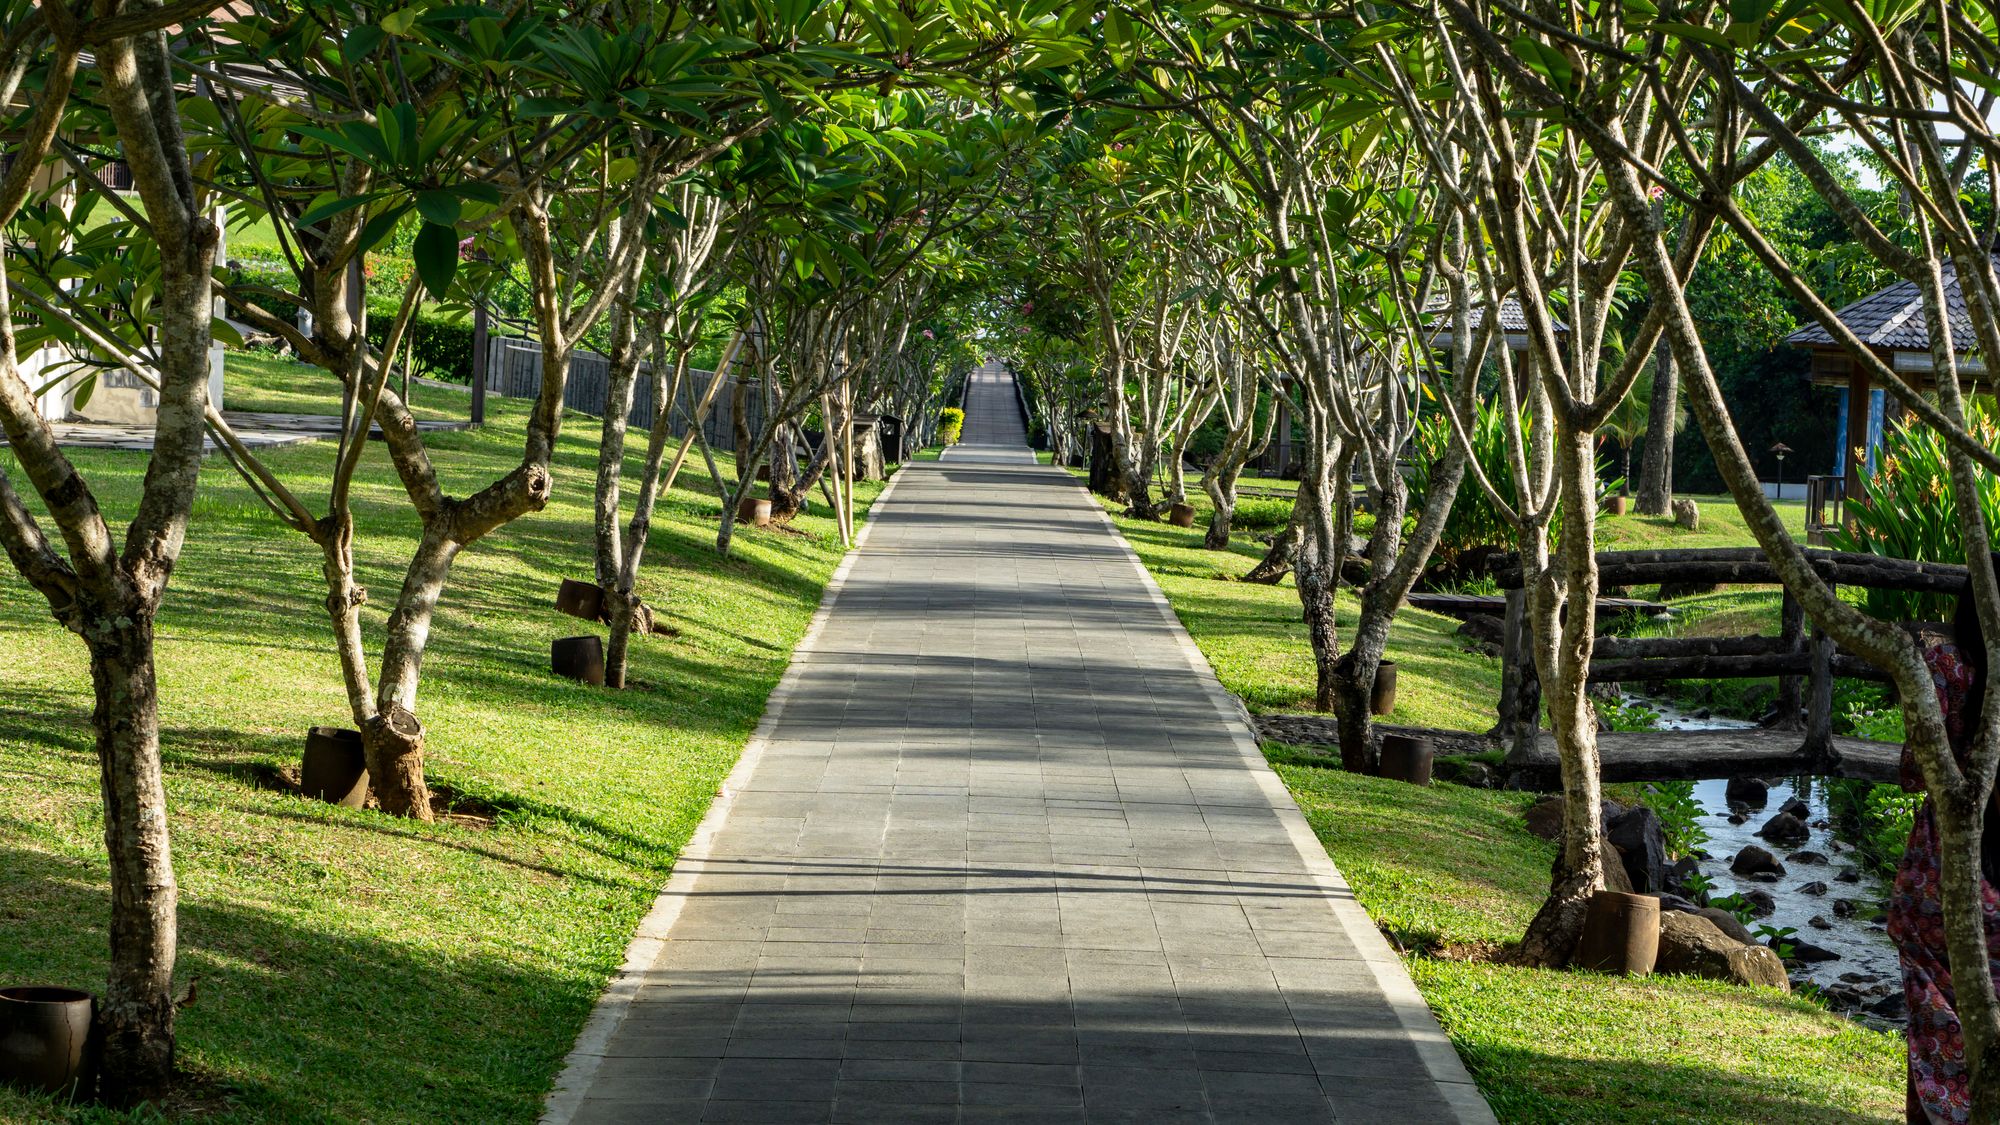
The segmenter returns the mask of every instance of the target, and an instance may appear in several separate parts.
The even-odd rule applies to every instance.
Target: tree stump
[[[1683,530],[1692,532],[1699,530],[1700,518],[1698,506],[1694,500],[1685,498],[1674,500],[1671,509],[1676,526]]]

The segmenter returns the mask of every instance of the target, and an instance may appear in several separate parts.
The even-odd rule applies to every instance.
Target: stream
[[[1707,837],[1699,863],[1713,898],[1758,890],[1770,896],[1772,909],[1748,923],[1753,932],[1760,926],[1795,929],[1788,941],[1809,944],[1833,958],[1786,963],[1795,986],[1809,982],[1820,990],[1834,1008],[1875,1026],[1902,1026],[1900,963],[1879,914],[1889,886],[1868,870],[1851,844],[1838,838],[1831,826],[1824,787],[1818,778],[1768,778],[1769,791],[1763,803],[1740,802],[1732,809],[1724,779],[1696,781],[1693,795],[1702,812],[1697,822]],[[1756,725],[1745,721],[1684,713],[1653,697],[1629,697],[1628,702],[1658,712],[1661,730],[1741,729]],[[1795,798],[1808,805],[1806,841],[1781,845],[1757,836],[1757,830]],[[1730,863],[1742,848],[1754,845],[1771,851],[1787,870],[1774,881],[1734,875]]]

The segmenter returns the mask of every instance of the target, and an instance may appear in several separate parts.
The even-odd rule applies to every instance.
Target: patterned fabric
[[[1888,933],[1899,949],[1909,1013],[1908,1037],[1911,1120],[1955,1125],[1969,1123],[1968,1080],[1962,1031],[1955,1009],[1940,902],[1940,843],[1931,801],[1927,799],[1917,814],[1907,850],[1900,863],[1889,905]],[[1945,720],[1949,743],[1963,765],[1970,718],[1979,701],[1972,698],[1973,676],[1958,647],[1947,643],[1930,646],[1925,654]],[[1981,885],[1989,944],[1989,970],[2000,978],[2000,892],[1983,880]],[[1921,775],[1906,747],[1903,768],[1906,788],[1920,788]]]

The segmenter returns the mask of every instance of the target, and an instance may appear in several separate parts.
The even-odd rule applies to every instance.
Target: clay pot
[[[552,642],[552,669],[556,674],[596,686],[604,685],[605,667],[602,641],[595,634],[557,639]]]
[[[1617,516],[1625,515],[1628,509],[1628,498],[1623,495],[1611,495],[1606,502],[1606,510],[1610,515]]]
[[[1426,787],[1431,782],[1434,756],[1432,744],[1428,740],[1399,735],[1388,734],[1382,737],[1378,768],[1379,776]]]
[[[603,615],[603,590],[597,584],[575,580],[563,579],[556,600],[557,611],[586,620],[601,620]]]
[[[737,523],[752,526],[766,526],[771,522],[772,502],[768,499],[747,497],[737,506]]]
[[[1196,511],[1193,506],[1185,503],[1175,503],[1169,508],[1168,520],[1173,526],[1190,529],[1193,525]]]
[[[369,784],[362,734],[355,730],[323,726],[309,728],[302,764],[301,788],[308,797],[351,808],[362,808],[368,792]]]
[[[1660,926],[1660,900],[1652,896],[1605,890],[1594,893],[1588,904],[1576,960],[1577,967],[1620,975],[1650,975],[1658,951]]]
[[[1379,663],[1372,689],[1370,704],[1371,714],[1375,716],[1386,716],[1393,711],[1396,698],[1397,676],[1397,667],[1394,661],[1383,660]]]
[[[94,999],[90,993],[62,987],[23,986],[0,989],[0,1082],[33,1091],[71,1098],[90,1096],[95,1087],[96,1053],[92,1031]]]

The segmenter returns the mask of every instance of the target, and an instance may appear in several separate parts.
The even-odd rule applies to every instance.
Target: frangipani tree
[[[603,5],[566,14],[530,7],[465,22],[450,10],[417,11],[382,28],[347,7],[300,9],[278,3],[246,6],[214,50],[221,99],[214,146],[242,210],[271,218],[299,285],[288,297],[313,313],[310,333],[267,313],[249,292],[231,292],[232,305],[245,320],[288,341],[302,358],[326,370],[343,390],[343,434],[320,514],[247,454],[235,458],[279,517],[321,547],[331,621],[353,718],[363,733],[373,787],[385,811],[425,819],[431,816],[417,690],[432,617],[456,556],[465,546],[546,503],[570,351],[621,291],[619,281],[586,289],[585,277],[614,278],[638,268],[651,201],[660,184],[724,150],[739,135],[691,107],[675,108],[667,92],[711,74],[688,72],[698,52],[652,49],[665,28],[624,26],[623,6]],[[543,376],[517,467],[463,498],[447,496],[415,419],[388,384],[389,367],[422,298],[445,299],[460,276],[461,241],[468,236],[495,262],[517,262],[531,289]],[[368,432],[378,424],[422,528],[385,629],[379,671],[370,677],[349,495]],[[398,224],[420,223],[413,254],[416,268],[379,351],[369,346],[361,259]],[[253,65],[311,93],[306,98],[234,77]],[[354,27],[337,54],[326,52],[320,26]]]
[[[1994,389],[1990,356],[2000,355],[2000,279],[1992,256],[2000,221],[1991,197],[2000,142],[1991,122],[2000,96],[2000,41],[1990,9],[1911,4],[1859,5],[1809,2],[1702,7],[1660,28],[1648,54],[1629,60],[1615,33],[1640,16],[1616,4],[1572,46],[1586,76],[1611,67],[1688,68],[1698,77],[1705,118],[1671,124],[1672,154],[1693,174],[1691,192],[1662,171],[1664,162],[1619,134],[1591,125],[1589,141],[1617,160],[1606,176],[1621,208],[1641,232],[1634,256],[1661,311],[1692,410],[1732,496],[1790,594],[1827,638],[1886,672],[1897,689],[1907,740],[1932,803],[1940,846],[1940,903],[1973,1120],[2000,1119],[2000,1001],[1993,986],[1982,886],[1982,850],[2000,758],[2000,715],[1991,686],[1964,718],[1967,750],[1963,763],[1951,748],[1941,703],[1922,651],[1906,629],[1870,617],[1840,598],[1812,567],[1760,485],[1731,418],[1683,289],[1686,274],[1659,236],[1636,219],[1655,192],[1673,193],[1697,220],[1721,221],[1870,378],[1886,386],[1940,438],[1946,450],[1975,609],[1990,664],[2000,653],[2000,587],[1996,587],[1991,536],[1976,499],[1977,477],[2000,468],[2000,456],[1969,423],[1968,398]],[[1777,152],[1790,159],[1865,253],[1914,287],[1930,342],[1932,394],[1862,343],[1737,197],[1736,185]],[[1807,136],[1827,127],[1869,152],[1904,204],[1894,213],[1873,212]],[[1535,75],[1536,101],[1566,114],[1579,99],[1575,76]]]
[[[214,404],[208,401],[214,266],[221,233],[183,124],[183,96],[165,28],[201,22],[207,5],[123,9],[19,4],[6,7],[0,35],[0,104],[26,103],[25,123],[0,182],[0,225],[8,245],[0,266],[6,328],[0,330],[0,420],[12,462],[42,506],[34,511],[0,460],[0,542],[12,564],[88,651],[111,891],[109,980],[97,1016],[102,1046],[100,1097],[118,1107],[163,1098],[173,1077],[178,893],[171,853],[161,758],[155,623],[184,543]],[[139,503],[121,534],[38,410],[50,375],[47,349],[59,349],[58,368],[74,360],[128,375],[157,394],[158,418]],[[114,198],[61,134],[65,129],[114,141],[132,176],[134,199]],[[76,185],[28,205],[38,179],[49,172]],[[119,215],[89,236],[83,222],[99,204]]]
[[[1121,4],[1102,26],[1103,71],[1062,86],[1063,93],[1150,114],[1185,118],[1203,139],[1200,181],[1212,197],[1243,213],[1243,228],[1256,230],[1255,250],[1211,259],[1258,271],[1247,286],[1220,286],[1284,378],[1280,385],[1306,435],[1292,563],[1317,668],[1316,705],[1341,713],[1344,763],[1357,770],[1373,765],[1367,703],[1393,615],[1430,556],[1463,468],[1456,452],[1435,479],[1436,492],[1409,535],[1403,534],[1408,492],[1394,467],[1420,409],[1415,380],[1433,371],[1426,311],[1454,282],[1471,237],[1451,213],[1413,138],[1400,127],[1392,85],[1366,39],[1346,40],[1351,28],[1235,4],[1196,11]],[[1350,544],[1354,495],[1350,480],[1358,480],[1378,515],[1353,640],[1342,645],[1335,595]],[[1444,307],[1460,311],[1467,302],[1443,300]]]

